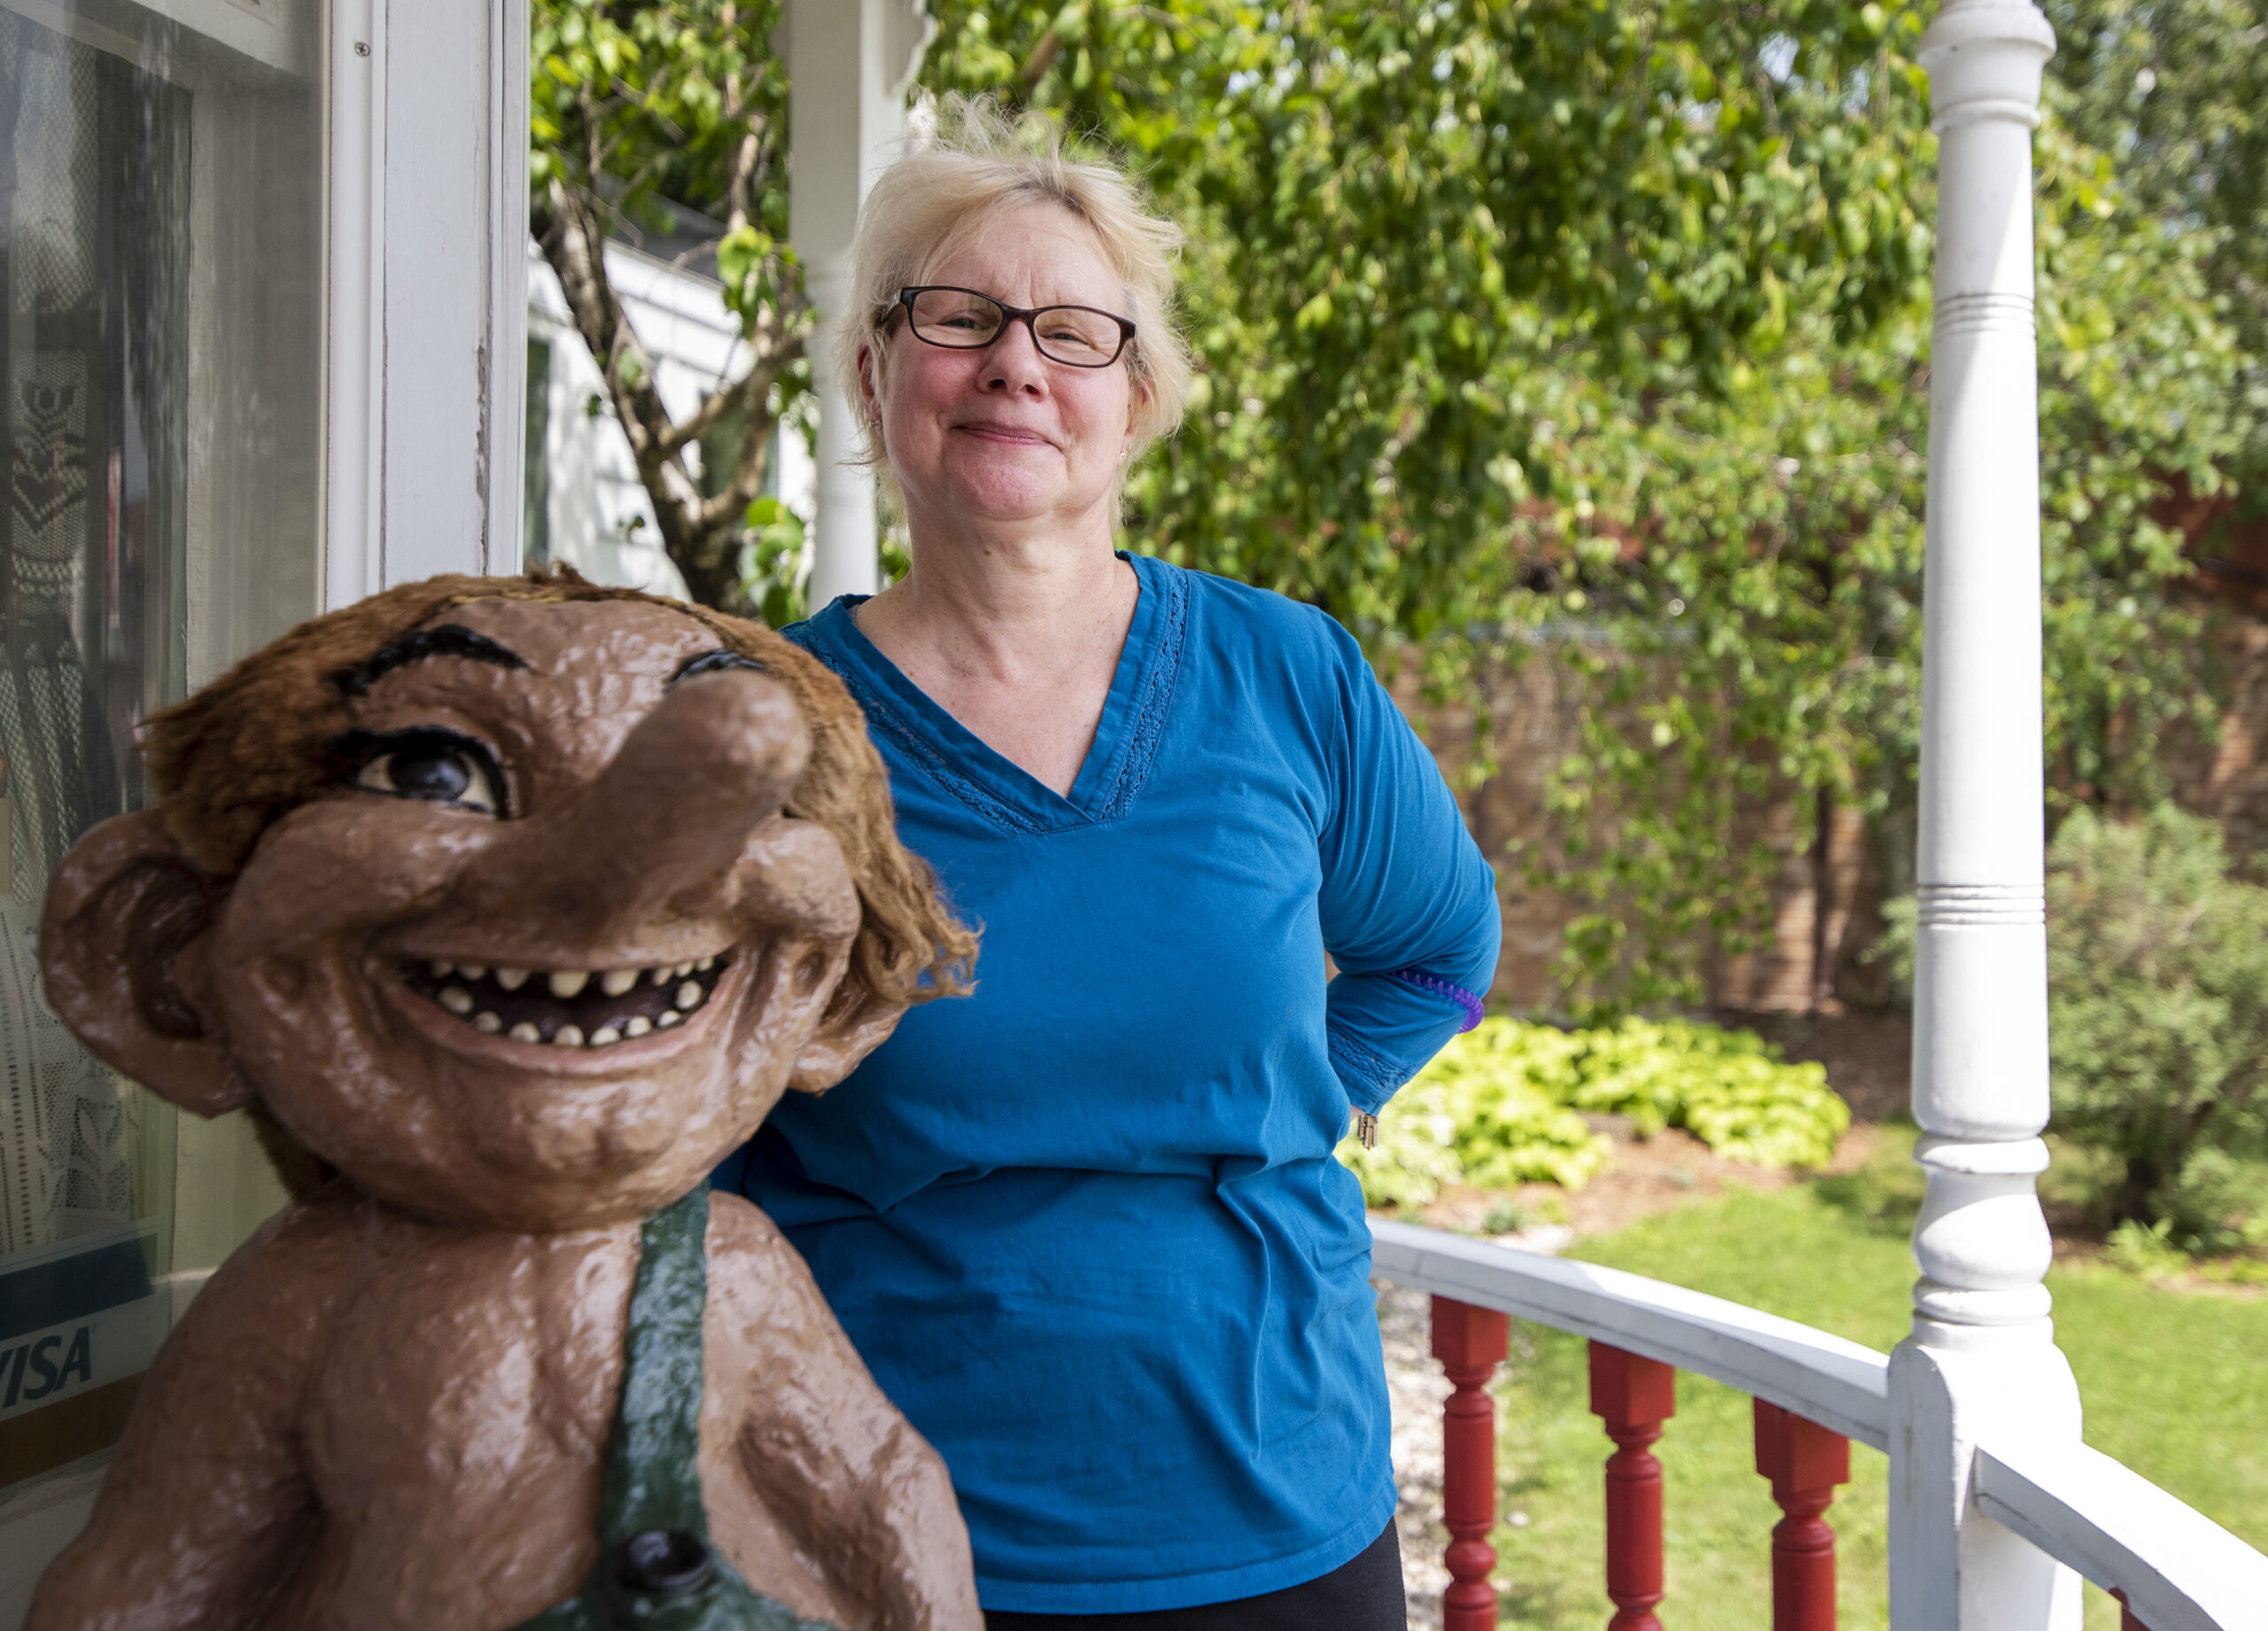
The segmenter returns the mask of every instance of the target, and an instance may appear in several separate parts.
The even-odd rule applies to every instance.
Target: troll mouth
[[[440,959],[421,959],[404,966],[403,982],[408,989],[478,1033],[560,1047],[596,1050],[679,1025],[707,1002],[732,962],[730,952],[685,962],[600,970],[547,970]]]

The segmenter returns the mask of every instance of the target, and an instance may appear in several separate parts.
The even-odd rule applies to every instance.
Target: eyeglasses
[[[980,350],[991,345],[1012,321],[1025,323],[1040,354],[1056,362],[1081,368],[1105,368],[1116,361],[1137,330],[1132,321],[1105,311],[1080,306],[1062,305],[1029,309],[1014,307],[976,291],[936,285],[902,288],[895,303],[882,313],[882,324],[899,306],[905,309],[913,337],[929,345],[949,349]]]

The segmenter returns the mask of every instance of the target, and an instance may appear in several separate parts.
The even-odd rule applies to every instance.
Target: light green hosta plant
[[[1684,1128],[1727,1158],[1769,1167],[1817,1167],[1829,1161],[1850,1119],[1847,1106],[1828,1088],[1823,1067],[1814,1063],[1790,1064],[1754,1033],[1675,1020],[1654,1021],[1633,1018],[1611,1029],[1576,1033],[1586,1039],[1579,1068],[1583,1080],[1573,1102],[1581,1109],[1627,1115],[1637,1134],[1648,1138],[1668,1125]]]
[[[1380,1117],[1378,1146],[1368,1151],[1351,1136],[1340,1144],[1339,1156],[1361,1179],[1368,1205],[1408,1208],[1423,1206],[1451,1183],[1503,1188],[1538,1181],[1580,1188],[1607,1162],[1611,1146],[1565,1104],[1574,1084],[1563,1032],[1492,1019],[1452,1044],[1396,1097]]]
[[[1625,1115],[1641,1137],[1682,1126],[1726,1157],[1767,1166],[1818,1166],[1828,1161],[1850,1119],[1847,1107],[1828,1088],[1820,1065],[1790,1065],[1754,1034],[1678,1021],[1627,1020],[1614,1029],[1581,1031],[1495,1017],[1449,1045],[1384,1112],[1375,1151],[1348,1138],[1340,1149],[1372,1206],[1421,1207],[1454,1182],[1494,1188],[1540,1181],[1579,1188],[1606,1165],[1612,1144],[1586,1123],[1581,1111]]]
[[[1464,1166],[1456,1151],[1456,1121],[1449,1110],[1447,1084],[1421,1076],[1402,1090],[1379,1122],[1376,1148],[1367,1148],[1351,1133],[1339,1145],[1338,1156],[1361,1181],[1366,1204],[1372,1208],[1416,1208],[1433,1201],[1444,1185],[1464,1182]]]
[[[1827,1087],[1824,1068],[1817,1063],[1785,1064],[1758,1054],[1725,1059],[1716,1073],[1696,1082],[1684,1105],[1682,1124],[1720,1156],[1760,1166],[1812,1168],[1826,1165],[1851,1117],[1847,1106]]]

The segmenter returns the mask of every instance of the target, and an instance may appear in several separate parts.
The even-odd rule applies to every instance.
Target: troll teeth
[[[548,977],[549,989],[555,997],[563,999],[572,998],[580,993],[590,980],[589,973],[583,971],[553,971]]]
[[[610,997],[618,997],[625,994],[634,987],[639,978],[640,971],[634,968],[617,968],[606,971],[601,980],[602,990]]]

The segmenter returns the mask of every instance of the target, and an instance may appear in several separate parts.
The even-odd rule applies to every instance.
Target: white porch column
[[[1894,1631],[2077,1631],[2080,1604],[2078,1579],[1975,1510],[1969,1495],[1974,1447],[1979,1437],[2078,1440],[2080,1406],[2068,1363],[2054,1344],[2045,1285],[2052,1244],[2034,1192],[2049,1107],[2044,910],[2039,489],[2031,143],[2053,31],[2030,0],[1950,0],[1922,41],[1940,142],[1935,334],[1931,380],[1913,1100],[1928,1189],[1913,1240],[1919,1267],[1912,1333],[1891,1357],[1891,1595]]]
[[[905,98],[935,27],[922,0],[788,0],[786,43],[790,82],[791,240],[806,265],[807,286],[823,327],[814,337],[813,365],[819,407],[816,449],[817,511],[808,603],[815,610],[843,593],[872,594],[879,588],[874,487],[870,472],[851,462],[858,451],[855,412],[835,384],[825,352],[825,328],[842,309],[848,245],[867,183],[891,156],[903,133]]]

